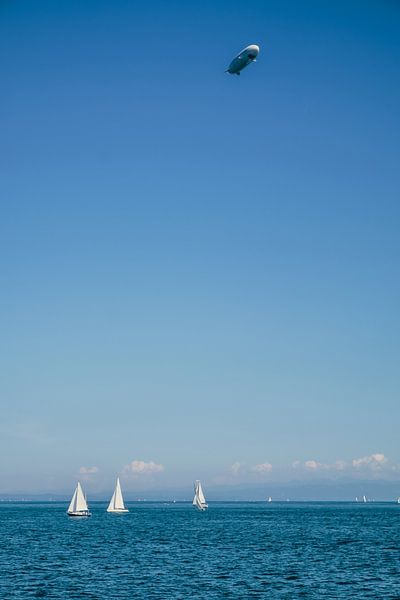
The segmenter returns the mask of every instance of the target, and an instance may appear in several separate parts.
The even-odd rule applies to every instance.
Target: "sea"
[[[292,502],[250,503],[211,503],[207,512],[199,512],[188,503],[127,503],[130,513],[122,515],[106,513],[106,503],[91,504],[92,518],[67,518],[67,503],[14,503],[2,502],[0,508],[0,597],[7,600],[37,598],[60,599],[193,599],[197,600],[262,598],[271,599],[400,599],[400,506],[393,503],[298,503]]]

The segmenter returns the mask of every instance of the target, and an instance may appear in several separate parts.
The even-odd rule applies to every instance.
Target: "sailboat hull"
[[[67,515],[70,517],[91,517],[91,513],[88,511],[77,511],[75,512],[67,512]]]
[[[107,512],[111,513],[115,513],[120,514],[128,513],[130,511],[127,509],[107,509]]]
[[[198,509],[198,510],[203,512],[204,511],[207,509],[208,509],[208,504],[203,504],[193,503],[193,506]]]

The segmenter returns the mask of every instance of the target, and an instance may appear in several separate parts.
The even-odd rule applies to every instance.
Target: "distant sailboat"
[[[400,504],[400,497],[397,498],[397,503]]]
[[[130,511],[125,508],[119,478],[117,478],[116,485],[114,492],[112,496],[108,507],[106,512],[121,513],[126,513]]]
[[[92,516],[88,508],[87,502],[81,487],[79,481],[74,493],[67,511],[68,516],[75,517],[87,517]]]
[[[272,498],[273,497],[269,496],[267,502],[272,502]]]
[[[367,501],[367,499],[365,495],[363,495],[363,502],[366,503]]]
[[[194,485],[195,495],[193,501],[193,505],[197,507],[200,511],[204,511],[208,508],[208,504],[206,502],[202,488],[200,480],[196,480]]]

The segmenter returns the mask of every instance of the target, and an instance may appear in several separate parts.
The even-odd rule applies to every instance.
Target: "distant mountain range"
[[[395,501],[400,495],[400,481],[364,480],[344,480],[340,481],[324,480],[302,482],[276,483],[270,482],[263,485],[208,485],[204,479],[204,489],[208,501],[264,501],[270,495],[274,501],[354,501],[357,496],[360,501],[364,494],[369,501]],[[150,501],[190,501],[192,497],[191,487],[186,487],[144,490],[134,492],[124,489],[124,496],[127,501],[145,500]],[[0,493],[0,501],[65,501],[69,500],[73,490],[69,493],[49,493],[33,494],[28,492],[12,493]],[[89,500],[96,501],[110,500],[112,492],[111,488],[109,491],[92,493],[88,492]]]

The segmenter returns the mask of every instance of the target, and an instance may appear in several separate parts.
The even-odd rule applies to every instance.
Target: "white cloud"
[[[297,469],[305,469],[311,471],[315,471],[328,468],[328,465],[325,465],[313,459],[304,462],[297,460],[292,463],[292,468]]]
[[[376,453],[371,455],[358,458],[349,461],[341,460],[337,460],[332,463],[323,463],[313,459],[307,460],[304,462],[297,460],[292,463],[292,469],[300,469],[316,473],[317,471],[332,472],[336,471],[349,472],[368,470],[378,472],[384,471],[390,468],[393,470],[388,460],[383,453]]]
[[[243,467],[243,463],[240,462],[236,462],[232,464],[230,468],[231,471],[235,476],[239,474]]]
[[[97,466],[93,466],[89,467],[82,466],[79,470],[79,473],[85,475],[90,474],[94,474],[99,472],[99,468]]]
[[[141,460],[135,460],[130,463],[124,467],[124,472],[133,474],[137,476],[140,475],[144,475],[158,473],[164,471],[164,467],[162,464],[158,464],[153,461],[146,462]]]
[[[352,459],[352,466],[357,469],[363,468],[367,468],[373,470],[380,470],[387,461],[387,459],[383,453],[376,453],[369,456],[365,456],[357,459]]]
[[[266,473],[271,471],[272,469],[273,468],[271,463],[267,462],[259,464],[253,466],[251,469],[253,472],[260,473]]]
[[[309,470],[317,470],[323,468],[324,465],[315,460],[306,460],[304,464],[305,468]]]
[[[335,470],[341,471],[346,469],[347,465],[346,461],[342,460],[337,460],[333,463],[332,468]]]
[[[340,471],[344,470],[348,466],[346,462],[342,460],[338,460],[331,464],[322,463],[314,459],[310,459],[303,462],[297,460],[292,463],[292,468],[297,469],[305,469],[314,472],[323,470],[327,471],[331,470]]]

